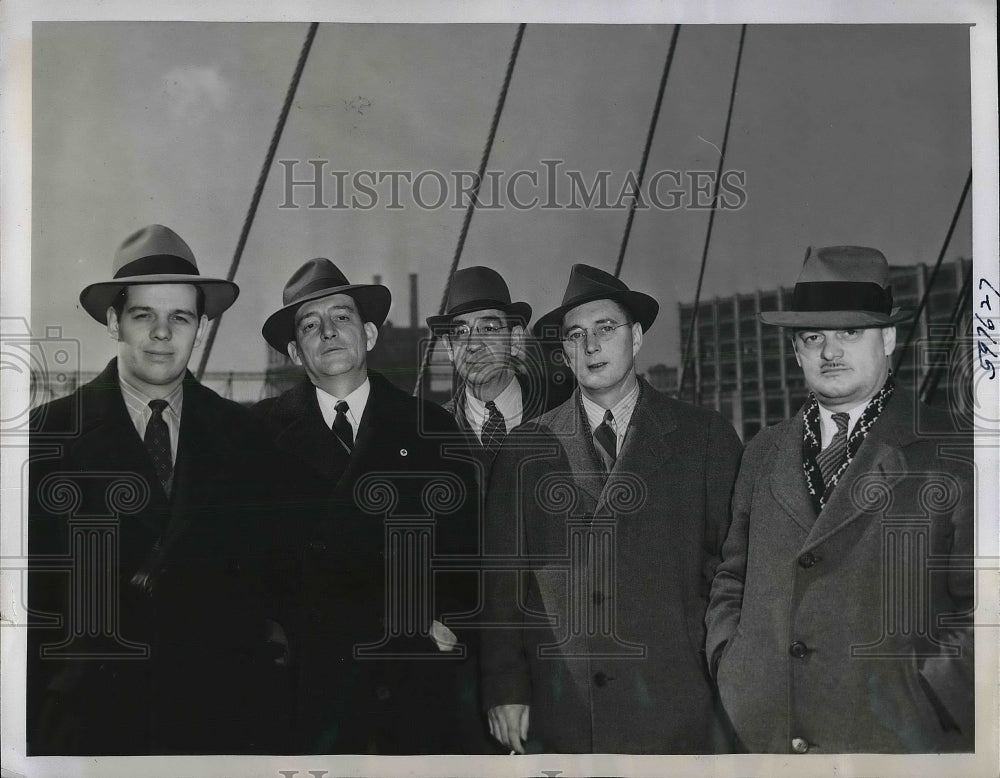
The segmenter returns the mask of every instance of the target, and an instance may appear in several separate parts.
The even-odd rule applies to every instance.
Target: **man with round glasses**
[[[458,393],[443,407],[454,415],[459,426],[475,444],[481,480],[485,484],[494,458],[506,435],[518,425],[535,417],[543,410],[545,394],[537,371],[528,371],[526,363],[526,329],[533,310],[527,302],[512,302],[508,286],[500,274],[490,268],[474,266],[457,270],[449,288],[445,314],[426,318],[429,329],[442,336],[459,380]]]
[[[488,489],[484,545],[488,556],[505,558],[515,569],[486,573],[485,621],[493,628],[483,631],[482,692],[493,736],[514,752],[709,753],[729,748],[705,666],[702,642],[708,591],[729,523],[729,501],[742,447],[733,429],[718,413],[668,398],[637,377],[634,361],[657,314],[657,301],[598,268],[574,264],[562,304],[535,323],[535,334],[557,336],[579,386],[568,401],[511,433],[497,457]]]

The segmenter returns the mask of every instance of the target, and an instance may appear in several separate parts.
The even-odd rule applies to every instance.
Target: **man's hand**
[[[524,743],[527,738],[529,723],[529,706],[521,704],[509,704],[492,707],[489,711],[488,716],[491,735],[502,744],[520,754],[525,754]]]

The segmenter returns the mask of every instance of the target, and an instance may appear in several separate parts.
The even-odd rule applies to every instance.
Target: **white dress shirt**
[[[827,409],[821,404],[819,404],[819,409],[821,424],[821,449],[825,449],[831,442],[837,431],[837,426],[832,417],[835,412]],[[871,400],[871,399],[859,404],[845,411],[841,410],[837,413],[845,412],[849,414],[848,437]]]
[[[318,403],[325,422],[328,428],[332,428],[337,413],[334,406],[342,400],[348,403],[348,411],[345,415],[352,425],[353,435],[356,439],[360,423],[370,395],[370,382],[367,376],[362,384],[344,398],[337,398],[316,386],[316,394]]]
[[[152,411],[147,404],[153,399],[137,388],[128,383],[119,374],[119,382],[126,409],[141,439],[145,439],[146,428],[152,415]],[[167,406],[162,412],[162,416],[166,423],[169,431],[171,449],[172,463],[176,465],[179,438],[180,420],[183,402],[183,385],[179,384],[165,399]]]
[[[509,383],[494,400],[497,409],[503,416],[507,433],[522,423],[523,407],[520,384],[514,375]],[[466,386],[465,393],[465,417],[481,443],[482,429],[489,416],[485,401],[481,400],[473,395],[470,389]]]
[[[637,380],[633,386],[611,409],[614,421],[611,425],[616,435],[616,456],[621,452],[630,420],[636,405],[639,393],[639,385]],[[581,392],[584,409],[592,434],[603,421],[606,409],[587,397]]]

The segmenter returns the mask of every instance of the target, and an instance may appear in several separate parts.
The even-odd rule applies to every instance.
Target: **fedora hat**
[[[561,327],[563,317],[569,311],[587,302],[608,299],[618,302],[626,308],[637,322],[641,324],[644,332],[649,330],[657,316],[659,305],[655,299],[644,293],[631,290],[618,278],[600,269],[583,264],[574,264],[571,269],[569,280],[560,306],[541,317],[532,328],[536,336],[541,337],[548,330]]]
[[[263,326],[262,333],[267,343],[280,352],[285,353],[289,342],[295,340],[294,320],[297,310],[306,302],[336,294],[344,294],[354,298],[364,322],[372,322],[378,328],[384,323],[391,303],[391,294],[386,286],[375,284],[350,284],[345,275],[327,258],[315,258],[307,261],[290,277],[283,290],[283,307],[268,317]]]
[[[427,326],[435,333],[445,329],[456,315],[487,309],[497,309],[518,320],[522,326],[527,326],[532,314],[531,306],[525,302],[512,303],[508,286],[500,274],[493,269],[481,266],[474,266],[455,271],[448,292],[445,313],[441,315],[431,316],[426,319]]]
[[[201,276],[192,251],[185,241],[170,228],[156,223],[140,229],[125,239],[116,252],[113,263],[113,280],[90,284],[80,292],[80,303],[90,316],[102,324],[106,323],[108,309],[122,290],[130,285],[161,284],[191,284],[200,287],[204,294],[204,313],[211,320],[231,306],[239,294],[239,287],[231,281]]]
[[[790,310],[763,312],[757,314],[763,323],[784,327],[829,329],[850,328],[868,328],[890,326],[912,317],[912,312],[894,306],[891,287],[888,283],[889,265],[884,255],[876,249],[856,246],[835,246],[809,250],[794,288]]]

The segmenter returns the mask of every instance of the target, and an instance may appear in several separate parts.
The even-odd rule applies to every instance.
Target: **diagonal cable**
[[[658,91],[651,120],[646,139],[638,176],[636,194],[631,203],[628,214],[614,273],[616,278],[620,276],[635,213],[639,200],[651,147],[658,121],[666,85],[673,60],[677,40],[681,24],[675,24],[673,30],[659,85]]]
[[[303,44],[291,82],[286,93],[278,121],[272,135],[265,159],[256,183],[250,206],[245,217],[234,255],[226,277],[230,281],[234,280],[263,191],[275,155],[307,60],[318,28],[318,23],[310,23],[306,38]],[[197,380],[202,380],[222,317],[221,313],[210,325],[208,337],[196,373]]]

